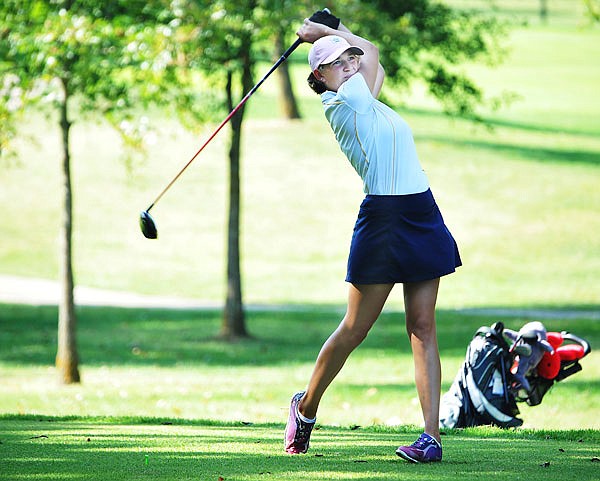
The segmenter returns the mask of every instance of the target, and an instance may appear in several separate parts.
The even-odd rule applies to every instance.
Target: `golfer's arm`
[[[383,67],[379,61],[379,49],[371,42],[359,36],[355,35],[344,25],[341,22],[338,27],[337,34],[346,39],[349,43],[362,49],[366,53],[361,57],[360,66],[360,71],[364,77],[374,97],[377,98],[382,87],[385,75]]]

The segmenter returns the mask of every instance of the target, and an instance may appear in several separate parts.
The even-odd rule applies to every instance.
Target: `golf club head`
[[[157,239],[157,229],[154,221],[148,211],[142,211],[140,214],[140,228],[144,236],[149,239]]]
[[[536,332],[534,331],[528,331],[524,333],[521,336],[524,342],[531,345],[535,344],[538,340],[538,336]]]
[[[530,345],[526,344],[517,344],[514,349],[514,353],[522,357],[527,357],[532,355],[532,348]]]

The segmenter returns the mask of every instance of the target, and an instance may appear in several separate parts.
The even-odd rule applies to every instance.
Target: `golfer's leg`
[[[338,327],[325,342],[318,356],[306,393],[299,406],[299,411],[308,418],[315,418],[321,398],[327,388],[341,369],[351,352],[364,340],[380,313],[394,284],[351,285],[349,291],[348,308],[345,316]]]
[[[435,317],[435,307],[440,279],[435,279],[430,281],[404,284],[404,296],[406,316],[406,326],[413,353],[415,372],[415,381],[425,423],[425,432],[440,441],[439,424],[439,413],[441,382],[441,367],[437,341]]]

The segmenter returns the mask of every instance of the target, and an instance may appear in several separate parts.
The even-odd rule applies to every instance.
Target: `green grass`
[[[337,324],[342,313],[333,309],[253,310],[248,313],[248,328],[255,338],[232,344],[224,343],[215,338],[220,322],[220,312],[212,310],[189,311],[80,307],[78,337],[83,381],[82,385],[58,386],[53,364],[56,348],[56,308],[4,305],[0,311],[0,378],[4,381],[0,394],[0,413],[93,416],[140,416],[264,423],[276,423],[284,419],[290,392],[306,384],[320,346]],[[324,400],[320,413],[322,423],[340,425],[421,425],[421,419],[414,386],[412,361],[401,312],[385,312],[365,342],[352,356]],[[546,397],[542,407],[522,408],[525,428],[564,429],[600,428],[594,412],[600,392],[598,354],[594,350],[583,362],[584,370],[553,389]],[[441,310],[438,317],[440,350],[443,363],[443,391],[447,390],[464,358],[467,345],[477,328],[504,318],[467,315],[459,312]],[[600,343],[600,324],[582,315],[581,319],[543,321],[549,330],[568,330],[588,340],[594,348]],[[507,327],[518,328],[527,320],[520,318],[505,320]]]
[[[547,16],[545,24],[540,17],[540,0],[442,0],[440,1],[453,7],[493,14],[511,21],[513,25],[532,25],[537,26],[542,25],[555,27],[568,27],[581,26],[588,23],[583,2],[568,0],[547,0]]]
[[[350,429],[326,427],[314,432],[314,448],[305,456],[290,456],[282,453],[281,426],[265,425],[238,425],[196,422],[179,422],[164,424],[159,420],[85,418],[81,419],[46,418],[15,419],[8,417],[0,420],[1,462],[0,480],[31,479],[76,479],[95,480],[116,479],[139,480],[242,480],[246,481],[269,480],[391,480],[402,479],[418,481],[425,477],[441,480],[482,479],[513,481],[517,471],[520,479],[593,479],[597,472],[597,458],[600,436],[597,431],[571,432],[567,434],[554,432],[503,432],[487,429],[474,429],[452,433],[445,438],[445,462],[435,465],[412,465],[399,460],[393,453],[398,443],[411,443],[418,432],[412,429]]]
[[[582,361],[583,371],[556,385],[536,408],[520,406],[525,428],[512,431],[482,428],[445,432],[445,462],[435,466],[415,466],[402,462],[393,454],[397,445],[413,442],[422,424],[414,386],[412,364],[401,312],[385,312],[365,342],[352,356],[324,398],[309,455],[297,457],[283,455],[282,436],[290,393],[305,386],[319,347],[342,315],[336,309],[253,310],[248,313],[248,323],[253,339],[232,344],[223,343],[214,338],[220,324],[220,313],[212,310],[167,310],[78,307],[82,384],[66,386],[58,384],[53,362],[56,347],[56,308],[3,304],[0,309],[0,480],[35,479],[106,479],[143,479],[264,480],[320,480],[421,479],[425,476],[446,480],[470,479],[513,480],[515,470],[526,479],[593,479],[598,468],[592,460],[600,450],[600,425],[596,414],[600,392],[600,358],[595,350]],[[441,310],[438,319],[443,372],[443,391],[447,390],[464,357],[466,346],[477,327],[501,319]],[[596,346],[600,341],[600,324],[583,316],[579,319],[544,321],[549,330],[571,330]],[[517,328],[526,318],[505,319],[507,326]]]

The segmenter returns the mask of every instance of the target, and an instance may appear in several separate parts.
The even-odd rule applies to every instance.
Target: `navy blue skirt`
[[[368,284],[418,282],[437,278],[451,273],[462,264],[456,242],[446,226],[430,189],[422,193],[406,195],[367,195],[360,207],[351,243],[346,281],[355,284]]]

